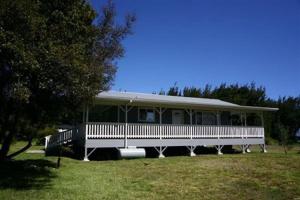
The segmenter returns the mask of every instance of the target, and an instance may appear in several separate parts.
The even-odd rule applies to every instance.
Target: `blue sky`
[[[141,92],[149,92],[166,90],[176,82],[179,87],[190,86],[202,87],[206,84],[216,86],[222,83],[238,83],[243,84],[253,82],[266,87],[268,96],[274,98],[287,95],[300,96],[300,0],[175,0],[115,0],[119,21],[127,12],[134,12],[138,18],[134,26],[134,34],[128,37],[124,42],[126,53],[124,58],[118,61],[119,68],[116,77],[115,84],[111,89]],[[100,1],[92,0],[91,2],[95,9],[99,10],[106,1]]]

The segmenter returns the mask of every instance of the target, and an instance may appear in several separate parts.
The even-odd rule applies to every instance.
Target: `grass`
[[[55,168],[57,157],[46,157],[40,154],[23,154],[17,157],[15,161],[0,165],[0,199],[83,199],[184,199],[300,199],[300,146],[295,146],[290,149],[288,155],[284,154],[282,148],[278,146],[270,146],[266,154],[259,153],[259,148],[255,149],[249,154],[226,154],[219,156],[213,154],[207,155],[202,154],[195,157],[181,156],[162,159],[152,159],[154,158],[110,161],[97,161],[85,162],[68,158],[62,158],[60,169]],[[13,149],[20,148],[23,144],[17,143]],[[35,145],[34,149],[41,148]]]

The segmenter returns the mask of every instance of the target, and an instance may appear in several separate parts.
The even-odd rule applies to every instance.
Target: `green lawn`
[[[72,199],[173,199],[280,199],[300,199],[300,146],[294,146],[286,156],[280,146],[268,147],[269,152],[265,154],[259,153],[259,149],[254,149],[252,153],[246,154],[230,154],[219,156],[211,154],[194,157],[182,156],[159,159],[148,158],[144,159],[109,161],[97,161],[85,162],[68,158],[62,158],[61,168],[55,169],[57,157],[45,157],[40,154],[21,154],[13,163],[0,165],[0,199]],[[15,150],[23,144],[19,143],[14,146]],[[35,149],[41,148],[35,145]]]

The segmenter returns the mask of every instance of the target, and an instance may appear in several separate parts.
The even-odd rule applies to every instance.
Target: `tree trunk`
[[[286,156],[287,154],[287,148],[285,143],[283,146],[285,154]]]
[[[13,133],[10,131],[6,131],[5,134],[5,136],[3,140],[2,146],[0,150],[0,162],[5,160],[7,159],[7,155],[9,151],[10,146],[13,138]]]
[[[21,149],[7,156],[7,159],[10,159],[16,156],[30,148],[32,145],[32,138],[29,138],[27,145],[25,146]]]
[[[15,115],[10,114],[8,115],[7,116],[5,121],[4,122],[3,133],[3,140],[2,145],[0,151],[0,162],[5,160],[8,159],[7,155],[9,152],[10,146],[13,140],[14,134],[16,134],[18,125],[17,122],[17,116],[19,115],[15,114]]]

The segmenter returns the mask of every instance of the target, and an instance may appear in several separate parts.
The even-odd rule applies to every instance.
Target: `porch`
[[[209,99],[185,97],[178,97],[150,94],[119,92],[101,92],[95,99],[93,106],[86,107],[82,114],[82,123],[80,128],[74,128],[71,132],[64,132],[53,136],[49,139],[50,145],[55,144],[76,143],[84,147],[84,160],[88,160],[88,157],[98,148],[116,148],[120,151],[129,151],[135,148],[143,148],[150,147],[155,148],[158,153],[159,157],[164,157],[163,153],[167,147],[172,147],[182,146],[188,148],[191,156],[195,156],[194,151],[198,146],[214,146],[217,150],[218,154],[222,154],[222,148],[226,145],[236,145],[240,146],[243,153],[248,152],[251,145],[260,145],[263,152],[266,152],[264,126],[263,112],[268,111],[275,111],[279,109],[275,108],[243,106],[215,99]],[[57,141],[61,139],[65,141]]]
[[[186,146],[190,151],[190,155],[195,156],[194,151],[197,146],[215,146],[218,151],[218,154],[222,154],[222,149],[224,145],[240,145],[243,153],[244,153],[249,149],[250,145],[260,145],[263,151],[265,151],[264,138],[264,127],[223,126],[219,125],[214,126],[210,125],[189,125],[167,124],[119,123],[112,123],[90,122],[85,124],[85,145],[86,149],[85,156],[86,161],[96,148],[127,148],[132,146],[137,147],[152,147],[156,149],[160,158],[164,157],[163,152],[167,147],[178,146]]]
[[[176,146],[186,146],[190,151],[191,156],[195,155],[193,150],[198,146],[215,146],[218,151],[218,154],[222,154],[222,149],[224,145],[239,145],[244,154],[249,149],[250,145],[260,145],[265,152],[263,118],[262,112],[247,112],[243,111],[214,109],[200,109],[198,108],[192,109],[165,107],[159,107],[140,105],[96,105],[92,108],[88,109],[83,117],[84,121],[85,161],[98,148],[125,148],[134,147],[139,148],[152,147],[156,149],[160,157],[164,157],[163,152],[167,147]],[[112,122],[96,122],[100,120],[107,120]]]

